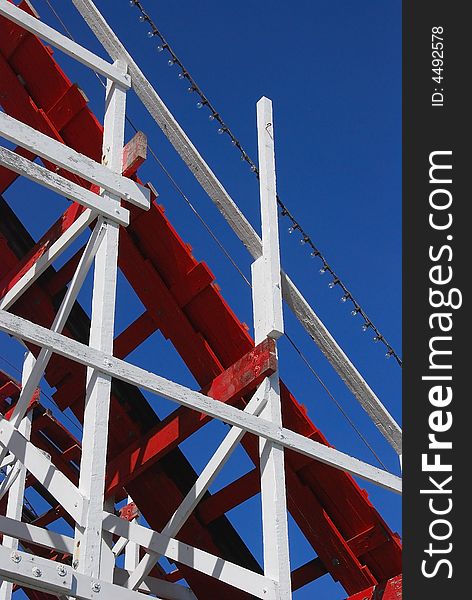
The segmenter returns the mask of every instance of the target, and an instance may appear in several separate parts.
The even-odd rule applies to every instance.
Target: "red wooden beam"
[[[260,492],[260,472],[258,468],[255,468],[244,475],[208,497],[203,499],[197,508],[197,513],[200,519],[206,524],[210,523],[251,498]]]
[[[182,442],[203,425],[210,420],[206,415],[180,407],[172,413],[147,434],[138,440],[108,464],[106,490],[108,494],[112,495],[122,488]],[[214,399],[227,403],[232,403],[254,390],[262,382],[264,378],[274,373],[277,367],[276,363],[275,346],[273,340],[267,339],[257,346],[237,362],[214,379],[212,383],[201,391]]]

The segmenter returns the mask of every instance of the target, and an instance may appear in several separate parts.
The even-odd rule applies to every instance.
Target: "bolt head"
[[[57,571],[60,576],[65,576],[67,573],[67,571],[64,565],[58,565],[57,567]]]
[[[38,567],[34,567],[32,570],[33,575],[38,578],[42,576],[42,572]]]
[[[21,561],[21,557],[16,551],[12,552],[10,556],[11,560],[15,563],[19,563]]]
[[[92,591],[97,593],[100,592],[101,587],[100,584],[101,583],[95,582],[93,583],[92,584]]]

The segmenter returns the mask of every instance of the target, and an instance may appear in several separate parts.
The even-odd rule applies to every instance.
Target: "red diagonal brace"
[[[138,440],[110,463],[108,467],[107,478],[107,494],[113,494],[174,448],[208,421],[209,417],[195,411],[179,408],[144,437]],[[215,399],[227,403],[233,403],[256,388],[266,377],[274,373],[277,367],[276,363],[275,346],[273,340],[267,339],[257,346],[242,358],[214,379],[212,383],[201,392]]]

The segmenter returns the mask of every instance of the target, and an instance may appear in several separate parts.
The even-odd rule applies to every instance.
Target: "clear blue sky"
[[[383,0],[359,2],[258,2],[216,3],[203,0],[196,2],[143,2],[188,69],[252,156],[256,156],[255,102],[264,94],[273,100],[276,141],[278,189],[283,200],[302,223],[373,320],[396,349],[401,352],[401,3]],[[178,79],[178,68],[168,67],[166,54],[156,52],[157,41],[147,39],[148,26],[138,23],[138,12],[125,0],[96,2],[188,134],[254,226],[259,228],[258,184],[226,137],[218,135],[205,110],[196,109],[197,98],[186,91],[187,85]],[[372,343],[372,335],[361,331],[362,321],[351,316],[349,308],[341,303],[339,289],[328,290],[328,278],[318,274],[319,266],[294,234],[288,235],[288,221],[281,219],[282,263],[349,356],[394,416],[401,420],[401,371],[393,360],[385,360],[383,346]],[[251,303],[248,288],[220,252],[151,158],[142,170],[142,179],[153,181],[172,223],[199,259],[207,261],[236,314],[252,328]],[[331,442],[341,449],[375,464],[374,459],[288,344],[281,342],[280,367],[284,380]],[[150,144],[248,277],[250,272],[248,254],[136,99],[130,94],[129,113],[136,126],[148,133]],[[389,469],[398,472],[397,458],[290,313],[286,312],[287,329],[341,404],[345,407]],[[37,212],[21,205],[22,191],[32,189],[29,183],[19,182],[5,195],[37,239],[66,205],[35,187]],[[141,350],[133,354],[131,360],[190,386],[195,383],[169,344],[157,335]],[[257,557],[260,553],[258,499],[229,516]],[[56,58],[86,92],[97,115],[102,118],[103,90],[95,77],[56,52]],[[363,485],[392,529],[401,530],[400,498],[369,485]],[[224,431],[215,426],[205,438],[198,436],[182,446],[195,468],[201,468]],[[98,52],[98,46],[69,2],[52,1],[77,40]],[[121,281],[117,313],[117,333],[139,314],[141,307]],[[311,598],[316,591],[320,600],[338,600],[345,594],[326,577],[296,594],[298,600]],[[312,556],[293,524],[292,558],[295,568]],[[214,485],[215,490],[250,466],[241,452]],[[21,350],[3,337],[0,341],[1,355],[19,364]],[[33,0],[43,19],[56,27],[57,23],[44,0]],[[155,410],[162,416],[172,407],[153,398]],[[81,295],[86,310],[90,309],[88,294]]]

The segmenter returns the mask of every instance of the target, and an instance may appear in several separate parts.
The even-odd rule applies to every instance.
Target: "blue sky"
[[[255,102],[264,94],[274,102],[278,192],[395,349],[401,351],[401,10],[399,2],[280,2],[159,2],[144,0],[144,4],[184,64],[251,155],[256,158]],[[258,182],[225,136],[217,135],[217,126],[208,119],[208,111],[196,108],[197,97],[186,92],[187,84],[179,80],[177,66],[168,67],[166,54],[156,52],[157,41],[147,38],[148,25],[138,23],[138,12],[125,0],[96,2],[188,134],[253,225],[259,229]],[[339,289],[328,289],[329,278],[318,275],[319,264],[300,243],[296,233],[288,234],[289,223],[281,218],[282,263],[327,326],[393,415],[401,420],[401,371],[393,360],[385,360],[383,346],[373,343],[371,332],[361,333],[362,321],[351,316],[349,308],[340,302]],[[252,326],[251,298],[247,286],[219,250],[154,161],[150,158],[141,172],[142,178],[154,182],[169,218],[183,238],[193,246],[194,256],[209,263],[225,296],[241,320]],[[280,342],[280,367],[282,376],[299,401],[304,403],[312,419],[338,448],[375,464],[372,456],[288,344]],[[133,94],[129,94],[129,114],[135,125],[148,134],[150,145],[248,277],[250,273],[250,257]],[[286,310],[286,328],[389,469],[399,472],[395,455],[292,315]],[[39,211],[30,211],[19,200],[33,185],[19,181],[5,196],[37,239],[66,205],[34,187]],[[157,334],[129,359],[168,377],[194,387],[193,379],[168,343]],[[95,77],[57,52],[55,56],[66,71],[86,92],[99,119],[103,112],[103,89]],[[260,553],[259,526],[247,526],[249,514],[256,523],[259,511],[257,499],[229,516],[257,557]],[[371,485],[363,486],[392,529],[401,530],[400,499]],[[225,430],[215,425],[204,440],[197,436],[182,446],[195,468],[202,468],[210,453]],[[79,42],[103,54],[70,3],[52,1]],[[142,309],[123,281],[119,281],[117,333]],[[319,600],[343,599],[343,591],[326,578],[297,592],[296,599],[310,598],[316,590]],[[250,466],[241,451],[213,486],[217,489]],[[293,525],[292,559],[296,567],[312,556]],[[4,336],[0,340],[0,355],[19,365],[21,350]],[[44,0],[33,1],[45,22],[59,26]],[[161,417],[173,407],[154,399],[150,400]],[[89,280],[80,299],[89,310]]]

